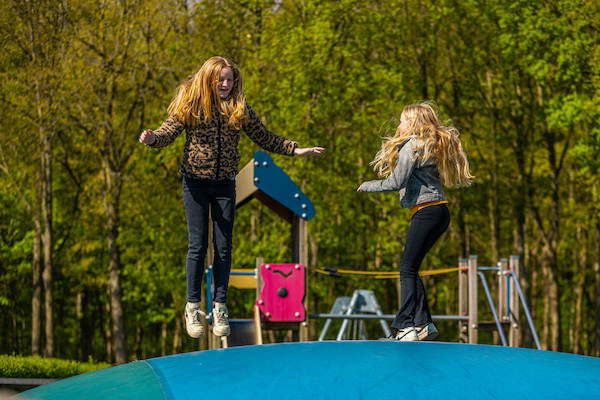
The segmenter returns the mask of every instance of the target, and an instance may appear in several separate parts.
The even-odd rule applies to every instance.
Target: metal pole
[[[478,272],[485,290],[495,321],[503,346],[507,347],[507,344],[505,336],[497,314],[495,306],[489,290],[485,276],[482,272]]]
[[[379,321],[382,328],[386,337],[390,337],[392,333],[385,319],[381,318]],[[379,305],[373,297],[373,301],[376,305],[375,312],[377,316],[383,316],[383,314]],[[362,325],[362,321],[361,319],[361,323]]]
[[[349,315],[352,314],[353,310],[358,299],[359,294],[358,290],[355,290],[352,297],[345,315]],[[342,325],[338,334],[336,340],[339,341],[343,340],[343,336],[349,322],[349,319],[345,319],[343,320]]]
[[[318,341],[323,341],[330,326],[332,322],[332,317],[328,317],[323,328],[321,333],[318,339]],[[312,314],[308,316],[311,318],[320,318],[320,314]],[[334,314],[330,314],[330,316],[336,315]]]
[[[513,271],[508,271],[507,273],[510,277],[514,278],[513,280],[518,291],[520,299],[528,321],[530,328],[538,349],[541,350],[542,348],[538,337],[535,328],[529,309],[525,301],[525,298],[520,284]]]

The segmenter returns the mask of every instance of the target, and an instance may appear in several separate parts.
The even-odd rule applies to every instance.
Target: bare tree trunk
[[[143,330],[141,324],[138,317],[138,319],[136,319],[136,330],[135,337],[134,352],[136,356],[136,359],[139,360],[143,359],[142,350]]]
[[[52,167],[51,163],[52,153],[52,148],[51,137],[47,134],[42,133],[41,165],[42,181],[42,206],[43,228],[42,240],[43,252],[43,271],[42,275],[44,291],[45,331],[46,336],[45,357],[54,357],[54,334],[53,311],[52,270]]]
[[[462,191],[458,190],[456,197],[457,222],[459,246],[458,245],[459,254],[459,258],[466,258],[469,254],[470,250],[469,246],[468,233],[468,228],[466,224],[465,215],[464,210],[462,204]]]
[[[77,350],[77,359],[80,361],[86,361],[87,356],[86,352],[85,339],[84,316],[84,294],[81,290],[76,293],[76,318],[77,322],[76,329],[76,337],[78,338],[77,342],[79,343]]]
[[[115,358],[114,355],[113,339],[112,330],[112,323],[111,325],[112,318],[110,318],[111,312],[110,292],[107,287],[107,296],[108,300],[105,304],[105,311],[107,318],[106,318],[104,331],[105,335],[106,357],[106,362],[113,363]]]
[[[488,188],[488,203],[491,238],[491,253],[492,262],[495,263],[499,261],[499,244],[500,228],[498,204],[498,196],[497,173],[498,166],[497,157],[497,143],[496,135],[497,119],[493,109],[492,108],[493,115],[492,116],[493,120],[490,127],[491,131],[491,155],[490,182]],[[486,74],[488,91],[487,92],[488,102],[491,106],[493,103],[493,94],[492,73],[488,70]]]
[[[182,333],[182,329],[183,321],[181,320],[180,313],[176,313],[174,320],[175,328],[173,339],[172,350],[172,354],[176,354],[180,352],[183,340]]]
[[[550,310],[551,336],[551,350],[556,351],[561,351],[562,347],[561,338],[562,338],[560,322],[561,322],[561,315],[559,301],[560,300],[558,282],[558,275],[555,267],[551,266],[549,269],[548,291]]]
[[[543,328],[542,333],[542,337],[541,342],[542,348],[546,350],[550,348],[549,344],[550,332],[549,318],[550,310],[550,300],[548,286],[548,269],[546,263],[547,261],[544,259],[541,266],[542,272],[542,282],[544,306],[544,310],[542,324]]]
[[[577,354],[581,354],[582,319],[582,309],[585,278],[586,273],[587,255],[586,246],[583,245],[576,255],[576,260],[577,270],[575,274],[577,285],[575,290],[574,329],[572,345],[572,351]],[[577,226],[577,243],[588,243],[583,239],[581,226]]]
[[[32,265],[33,279],[32,309],[31,346],[33,356],[37,356],[41,355],[41,324],[42,302],[42,278],[41,273],[42,269],[41,244],[41,230],[39,221],[34,221],[34,227],[33,250],[33,261]]]
[[[166,351],[166,347],[167,333],[168,335],[167,328],[167,322],[163,321],[161,325],[161,337],[160,344],[161,352],[161,356],[165,356],[167,355]]]
[[[109,289],[115,357],[116,364],[127,363],[126,335],[122,302],[120,250],[118,243],[119,217],[119,205],[121,186],[120,176],[119,172],[113,170],[109,162],[105,160],[103,163],[105,180],[105,195],[104,204],[107,223],[106,227],[108,239],[109,268],[109,281],[108,285]]]

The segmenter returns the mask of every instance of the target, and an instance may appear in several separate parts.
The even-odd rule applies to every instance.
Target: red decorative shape
[[[301,264],[264,264],[260,266],[260,272],[263,284],[260,296],[256,301],[264,319],[275,322],[300,322],[305,320],[306,314],[303,303],[305,295],[305,267]]]

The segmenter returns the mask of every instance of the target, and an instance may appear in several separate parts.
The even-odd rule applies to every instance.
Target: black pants
[[[213,222],[213,237],[214,249],[213,272],[215,289],[214,302],[226,303],[231,263],[232,236],[235,212],[235,200],[236,194],[235,181],[227,179],[216,181],[183,177],[183,196],[187,220],[189,244],[186,265],[187,287],[187,302],[200,302],[204,265],[208,244],[208,237],[209,205]]]
[[[422,281],[418,274],[422,260],[437,240],[445,231],[449,224],[450,218],[447,206],[443,204],[420,209],[413,217],[408,232],[400,268],[401,294],[401,306],[392,324],[392,328],[401,329],[411,326],[421,326],[429,324],[432,320],[427,301],[426,294]]]

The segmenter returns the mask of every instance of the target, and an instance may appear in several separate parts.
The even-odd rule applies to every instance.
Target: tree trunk
[[[561,342],[562,335],[561,334],[561,328],[560,324],[561,320],[561,314],[559,302],[560,298],[558,282],[558,274],[555,257],[555,253],[551,257],[548,261],[547,269],[547,287],[548,291],[547,294],[549,303],[550,321],[551,345],[550,349],[554,351],[561,351],[562,347]]]
[[[41,244],[41,229],[39,220],[35,220],[34,225],[33,252],[33,260],[32,264],[33,280],[32,309],[31,346],[32,356],[41,356],[41,324],[42,302],[42,278],[41,273],[42,269]]]
[[[173,337],[172,354],[176,354],[180,352],[183,340],[182,333],[182,329],[183,321],[181,320],[180,313],[176,313],[174,320],[175,328]]]
[[[41,164],[42,186],[42,206],[43,228],[42,240],[43,252],[43,273],[42,273],[44,292],[45,326],[46,341],[45,352],[45,357],[54,357],[55,348],[54,343],[53,304],[52,277],[52,173],[52,146],[50,134],[42,134]]]
[[[456,210],[458,220],[456,225],[458,228],[458,236],[459,244],[458,248],[459,252],[459,258],[464,258],[468,257],[469,250],[468,237],[468,231],[465,219],[465,214],[462,205],[462,191],[458,190],[456,197]]]
[[[542,332],[541,344],[543,349],[547,350],[551,347],[549,346],[550,328],[549,319],[550,310],[549,283],[547,263],[547,260],[543,259],[541,267],[542,271],[542,282],[544,306],[544,310],[542,322],[543,329]]]
[[[76,336],[78,339],[79,346],[77,348],[77,359],[80,361],[85,361],[83,341],[83,294],[80,290],[76,294],[76,319],[77,323],[76,328]]]
[[[580,250],[576,253],[576,263],[577,269],[575,272],[575,277],[577,284],[575,291],[574,326],[572,349],[573,353],[577,354],[581,354],[582,321],[583,295],[586,271],[587,257],[586,246],[582,245]],[[577,226],[577,242],[581,244],[586,243],[583,238],[581,226]]]
[[[120,173],[112,168],[109,162],[105,160],[103,163],[105,179],[105,193],[104,204],[105,210],[109,260],[109,280],[108,285],[110,297],[110,303],[114,344],[115,360],[116,364],[122,364],[127,362],[126,334],[125,328],[123,307],[122,303],[120,249],[118,244],[119,224],[119,205],[121,186]]]
[[[166,347],[167,333],[168,335],[167,328],[167,323],[168,322],[164,321],[161,324],[161,337],[160,344],[161,352],[161,356],[165,356],[167,355],[166,351]]]
[[[110,363],[114,363],[114,351],[112,329],[112,323],[111,325],[112,318],[110,318],[111,312],[111,303],[109,299],[105,304],[105,313],[107,317],[105,322],[104,333],[105,337],[106,357],[106,362]],[[110,299],[110,291],[108,287],[106,290],[107,298]]]
[[[489,217],[491,237],[491,257],[492,263],[497,263],[499,260],[500,220],[498,202],[498,194],[497,171],[498,167],[497,156],[497,143],[496,135],[497,119],[493,112],[493,120],[490,126],[491,146],[490,182],[488,188],[488,199]],[[487,94],[489,103],[493,105],[493,95],[492,74],[488,69],[486,76],[488,89]]]

